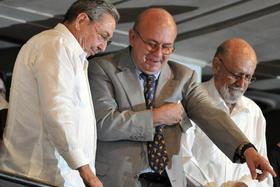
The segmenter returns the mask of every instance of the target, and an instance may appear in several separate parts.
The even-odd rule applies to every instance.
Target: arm
[[[194,72],[184,88],[184,98],[182,103],[188,115],[195,123],[218,147],[229,159],[233,160],[237,147],[244,142],[250,142],[246,137],[234,123],[228,115],[223,111],[217,108],[212,102],[203,88],[202,88],[196,84],[196,76]]]
[[[262,155],[266,160],[267,158],[266,139],[265,137],[266,123],[262,113],[259,107],[254,104],[250,106],[250,118],[251,118],[246,125],[250,127],[246,133],[246,134],[250,140],[252,140],[257,148],[260,155]],[[264,187],[265,186],[270,187],[268,186],[273,186],[273,181],[271,176],[269,175],[264,181],[260,182],[256,180],[253,180],[250,174],[248,169],[244,166],[240,166],[240,179],[239,179],[233,182],[247,184],[247,186],[251,186],[251,185]]]
[[[97,121],[98,139],[104,141],[132,140],[133,141],[151,141],[153,137],[153,125],[152,114],[151,110],[133,111],[127,99],[126,93],[122,92],[122,86],[115,74],[116,69],[112,68],[107,68],[105,73],[104,68],[99,63],[93,62],[89,64],[88,74],[92,97],[95,109],[95,113]],[[144,103],[142,109],[145,109]]]
[[[258,118],[256,122],[257,128],[256,134],[256,138],[258,149],[259,155],[255,155],[255,150],[251,148],[247,151],[246,149],[244,153],[246,160],[247,164],[249,168],[253,179],[257,179],[259,182],[264,181],[258,184],[261,186],[272,186],[273,182],[272,176],[274,177],[275,173],[267,160],[267,152],[265,132],[266,130],[266,122],[264,117],[260,109],[258,107],[258,111],[256,113],[258,112]],[[257,173],[255,172],[255,168],[258,168],[260,171]],[[272,175],[269,175],[270,172]]]
[[[79,144],[77,137],[78,137],[79,119],[79,107],[77,109],[75,97],[76,89],[75,85],[76,73],[74,70],[74,64],[68,55],[69,51],[65,48],[63,43],[57,42],[56,44],[44,47],[49,51],[40,53],[36,58],[36,63],[33,70],[38,87],[43,118],[45,122],[44,123],[48,138],[59,153],[73,170],[86,165],[89,169],[89,161],[87,157],[83,152]],[[82,172],[84,173],[88,173],[87,176],[95,177],[92,172]],[[73,60],[78,60],[79,58]]]
[[[257,128],[256,133],[257,133],[256,137],[257,141],[256,146],[258,147],[258,151],[260,155],[262,155],[265,159],[269,158],[267,156],[267,146],[265,133],[266,131],[266,121],[260,108],[258,107],[257,106],[258,111],[255,113],[258,113],[257,123],[256,121]],[[265,180],[257,184],[260,186],[273,186],[273,180],[271,175],[269,175]],[[256,181],[255,183],[257,183]]]
[[[115,67],[113,67],[112,63],[107,61],[105,62],[101,61],[96,63],[90,63],[89,68],[89,80],[91,88],[93,101],[94,103],[97,122],[98,135],[98,139],[104,141],[116,141],[120,140],[141,141],[152,141],[154,136],[154,127],[158,124],[173,124],[181,119],[181,115],[183,111],[181,104],[174,103],[172,104],[167,104],[152,110],[147,110],[145,103],[144,96],[140,88],[134,86],[139,84],[134,72],[127,73],[125,79],[129,79],[129,84],[131,84],[127,92],[124,88],[127,84],[118,80],[120,79],[116,74],[118,73]],[[129,90],[134,95],[136,101],[140,101],[136,104],[132,104],[127,95]]]
[[[86,186],[91,187],[103,187],[103,186],[99,179],[94,175],[89,166],[90,165],[84,165],[86,166],[82,166],[78,168],[78,170],[82,179]]]

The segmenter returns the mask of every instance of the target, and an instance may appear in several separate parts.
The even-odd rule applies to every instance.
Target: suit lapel
[[[178,86],[178,81],[173,79],[174,77],[168,64],[165,64],[162,69],[161,72],[157,85],[156,95],[155,106],[157,107],[163,104],[164,103],[172,102],[176,102],[178,101],[174,100],[176,98],[172,98],[172,96],[175,92],[174,91]]]
[[[161,91],[169,80],[171,79],[171,71],[168,65],[169,64],[165,64],[162,69],[161,73],[158,80],[157,86],[156,97],[158,97],[161,92]]]
[[[116,75],[121,83],[123,88],[125,91],[129,101],[133,109],[137,110],[145,108],[145,100],[143,92],[138,78],[135,71],[136,67],[131,58],[129,48],[126,48],[121,54],[117,66],[120,71],[116,73]],[[172,102],[178,102],[172,96],[174,92],[178,86],[178,81],[173,79],[173,76],[169,65],[165,64],[162,69],[158,81],[156,91],[155,108],[165,103]]]
[[[119,72],[117,72],[116,76],[118,77],[127,95],[129,101],[131,105],[135,110],[139,110],[138,106],[139,107],[141,108],[145,107],[145,101],[143,91],[142,91],[140,83],[135,71],[136,68],[131,58],[129,48],[126,48],[122,53],[118,63]]]

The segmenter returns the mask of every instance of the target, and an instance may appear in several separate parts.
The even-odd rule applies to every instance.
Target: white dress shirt
[[[193,132],[194,141],[192,149],[192,163],[187,163],[192,166],[186,166],[188,178],[195,182],[206,186],[211,184],[215,186],[232,186],[233,183],[238,181],[243,182],[250,187],[258,187],[272,186],[272,180],[271,176],[260,184],[257,180],[252,180],[249,170],[246,163],[242,164],[236,164],[231,162],[207,136],[200,128],[196,126]],[[208,93],[209,95],[219,108],[228,113],[241,130],[256,147],[261,155],[267,158],[266,143],[265,135],[266,123],[261,110],[252,100],[244,96],[239,100],[230,115],[229,109],[219,94],[214,84],[214,80],[212,78],[211,80],[203,83],[201,85]]]
[[[38,179],[53,185],[80,187],[84,185],[79,173],[76,169],[81,166],[89,164],[94,173],[96,142],[96,124],[92,100],[87,77],[87,65],[86,54],[70,31],[62,24],[58,24],[55,28],[41,33],[35,36],[26,43],[19,52],[14,68],[12,81],[7,124],[4,137],[4,144],[1,149],[0,168],[6,171]]]

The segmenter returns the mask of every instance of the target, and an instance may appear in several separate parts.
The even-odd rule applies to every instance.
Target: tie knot
[[[150,81],[154,82],[156,78],[155,75],[151,74],[147,74],[142,72],[140,75],[141,78],[144,79],[145,82],[150,82]]]

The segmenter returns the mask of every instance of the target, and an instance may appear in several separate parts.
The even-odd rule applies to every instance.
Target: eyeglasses
[[[97,30],[96,26],[94,26],[94,28],[97,34],[98,40],[104,43],[106,43],[107,46],[109,46],[112,42],[111,38],[110,38],[108,33],[107,32],[101,33],[101,32]]]
[[[98,36],[98,40],[102,42],[106,43],[107,47],[108,46],[112,43],[112,41],[107,34],[103,34],[97,31],[97,29],[95,29]]]
[[[239,80],[244,79],[246,82],[251,83],[256,81],[256,77],[253,75],[241,73],[235,73],[229,70],[225,65],[222,59],[220,58],[218,58],[218,59],[221,63],[224,68],[229,75],[228,77],[233,81],[235,81]]]
[[[107,47],[108,46],[112,43],[112,40],[103,34],[97,32],[99,41],[101,41],[105,43],[106,43]]]
[[[162,54],[165,55],[170,55],[175,49],[173,45],[174,44],[161,44],[155,41],[148,41],[144,39],[143,38],[140,33],[136,30],[134,28],[135,33],[137,33],[137,34],[142,41],[147,46],[149,51],[153,52],[157,51],[160,47],[161,48]]]

